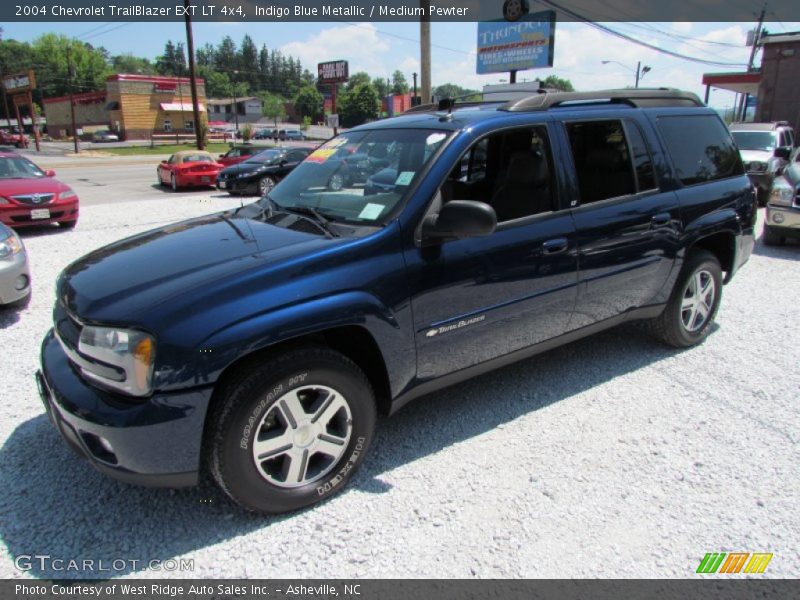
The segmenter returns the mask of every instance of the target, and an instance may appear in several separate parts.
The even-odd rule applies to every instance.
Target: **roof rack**
[[[434,112],[450,112],[455,108],[459,108],[497,104],[499,110],[511,112],[522,112],[541,111],[564,105],[609,104],[624,104],[635,108],[654,107],[682,107],[705,106],[696,94],[670,88],[615,89],[585,92],[564,92],[548,88],[539,88],[536,94],[513,100],[470,100],[463,102],[457,102],[463,98],[471,98],[482,93],[454,98],[445,98],[436,103],[432,103],[414,106],[402,114]]]
[[[498,109],[513,112],[523,112],[544,110],[568,104],[573,104],[577,105],[598,103],[623,104],[638,108],[657,107],[705,106],[696,94],[675,89],[667,88],[640,88],[638,89],[617,89],[586,92],[562,92],[542,89],[536,94],[519,100],[507,102]]]

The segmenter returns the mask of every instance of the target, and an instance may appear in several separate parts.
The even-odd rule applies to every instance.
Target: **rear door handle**
[[[556,238],[544,242],[542,245],[542,250],[543,254],[547,255],[551,255],[560,253],[566,251],[568,247],[568,240],[565,238]]]
[[[652,217],[651,222],[652,227],[656,228],[668,226],[671,222],[671,217],[670,213],[660,213]]]

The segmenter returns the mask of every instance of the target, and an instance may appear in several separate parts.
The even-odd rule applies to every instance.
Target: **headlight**
[[[16,234],[12,232],[9,236],[4,239],[0,239],[0,259],[7,259],[12,257],[22,251],[23,247],[22,243]]]
[[[85,364],[81,365],[81,370],[87,377],[112,388],[134,396],[143,396],[150,393],[152,386],[152,379],[155,354],[155,341],[152,336],[138,331],[105,327],[85,326],[81,331],[78,349],[79,353],[116,368],[110,370],[102,365]]]
[[[69,190],[62,192],[59,193],[59,198],[62,200],[75,198],[78,196],[77,195],[73,190],[69,189]]]
[[[782,177],[775,180],[772,187],[769,198],[768,203],[777,206],[791,206],[795,194],[795,190],[788,182],[785,178]]]
[[[244,178],[249,177],[257,173],[262,171],[262,169],[257,170],[259,171],[253,172],[241,172],[237,174],[238,179],[239,178]]]

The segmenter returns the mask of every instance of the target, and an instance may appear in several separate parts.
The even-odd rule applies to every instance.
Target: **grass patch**
[[[170,145],[140,146],[136,146],[112,148],[102,147],[96,149],[109,154],[122,156],[143,155],[155,155],[172,154],[179,151],[196,149],[195,144],[168,144]],[[229,143],[211,143],[205,149],[212,154],[221,154],[227,152],[231,147]],[[253,146],[263,147],[265,149],[275,146],[272,144],[253,144]]]

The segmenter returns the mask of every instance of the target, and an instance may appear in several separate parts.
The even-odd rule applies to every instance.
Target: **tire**
[[[513,22],[518,20],[523,16],[529,13],[529,4],[527,0],[505,0],[502,10],[504,19],[507,21]]]
[[[176,178],[174,174],[170,174],[170,187],[173,192],[178,192],[179,189]]]
[[[161,177],[160,173],[161,172],[157,170],[157,180],[158,186],[162,187],[165,185]]]
[[[276,184],[276,182],[274,178],[270,176],[263,176],[258,182],[258,192],[261,197],[263,197],[272,190]]]
[[[345,184],[344,177],[338,173],[334,173],[330,178],[328,182],[328,188],[332,191],[339,191],[343,189]]]
[[[221,388],[217,406],[209,425],[208,462],[211,473],[220,488],[237,503],[251,511],[274,514],[292,511],[323,501],[344,487],[363,460],[374,434],[376,411],[372,387],[362,371],[351,361],[340,354],[325,348],[299,348],[237,373]],[[272,453],[270,458],[260,461],[256,457],[256,442],[262,451]]]
[[[722,271],[718,259],[708,251],[696,250],[689,255],[673,288],[670,298],[662,314],[648,322],[652,334],[664,343],[678,348],[689,347],[701,343],[709,334],[721,301],[722,289]],[[699,284],[705,292],[701,290],[700,294],[694,294]],[[705,286],[711,284],[709,299],[709,290]]]
[[[764,228],[762,238],[763,243],[768,246],[779,246],[784,245],[785,241],[784,237],[780,235],[776,229],[770,226],[765,225]]]
[[[76,220],[59,222],[59,226],[62,228],[69,230],[73,229],[76,227],[78,220],[76,219],[74,219]]]

